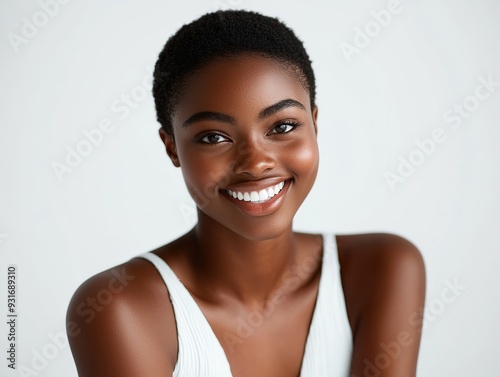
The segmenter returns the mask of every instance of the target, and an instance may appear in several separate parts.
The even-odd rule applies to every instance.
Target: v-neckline
[[[190,300],[192,300],[193,305],[197,313],[192,315],[196,315],[206,328],[212,338],[212,342],[220,356],[224,361],[224,363],[230,372],[230,377],[234,377],[232,373],[231,366],[226,353],[208,320],[198,304],[187,288],[185,286],[178,278],[176,274],[164,260],[158,256],[165,264],[166,266],[179,283],[179,288],[184,291],[184,295]],[[322,284],[325,268],[325,264],[324,262],[327,239],[328,235],[322,232],[322,249],[320,261],[321,265],[320,277],[317,290],[313,311],[309,325],[300,366],[300,372],[299,376],[303,376],[305,361],[308,357],[308,345],[310,341],[311,335],[316,322],[315,318],[318,316],[318,312]],[[174,370],[174,376],[177,371],[179,363],[180,346],[178,343],[178,358]],[[175,307],[173,307],[174,315],[176,322],[177,322],[177,315]]]

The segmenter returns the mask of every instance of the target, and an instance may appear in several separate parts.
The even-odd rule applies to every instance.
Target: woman
[[[318,169],[317,114],[314,74],[306,51],[292,31],[276,19],[245,11],[219,11],[204,16],[180,29],[166,44],[155,67],[153,88],[161,139],[174,166],[181,168],[186,185],[197,206],[198,222],[188,233],[168,244],[91,278],[81,285],[73,297],[68,310],[68,335],[80,377],[111,376],[235,376],[415,376],[422,321],[420,313],[425,293],[425,270],[421,254],[410,242],[398,236],[386,234],[339,235],[295,233],[292,228],[293,217],[313,186]],[[82,302],[93,303],[94,313],[84,315]],[[105,297],[106,305],[95,305],[96,298]]]

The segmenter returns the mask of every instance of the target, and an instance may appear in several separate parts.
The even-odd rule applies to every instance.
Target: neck
[[[214,221],[199,211],[198,223],[191,231],[191,238],[195,244],[192,250],[191,260],[197,276],[205,282],[212,292],[216,291],[222,295],[232,297],[247,305],[252,305],[256,302],[262,302],[269,299],[282,286],[288,274],[290,274],[297,258],[297,243],[291,226],[279,234],[271,238],[251,240]]]

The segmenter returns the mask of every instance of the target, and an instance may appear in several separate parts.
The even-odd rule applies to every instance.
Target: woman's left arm
[[[420,252],[412,243],[399,236],[384,234],[376,238],[374,249],[370,254],[367,271],[363,278],[364,293],[354,334],[354,344],[350,377],[363,377],[367,376],[386,377],[415,377],[423,322],[423,311],[425,298],[426,278],[424,261]]]

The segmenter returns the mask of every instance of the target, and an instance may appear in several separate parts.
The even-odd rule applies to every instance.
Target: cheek
[[[298,143],[293,147],[292,151],[293,152],[289,154],[290,162],[294,167],[297,173],[304,175],[315,175],[318,167],[319,161],[319,153],[317,144],[315,140],[305,140]]]
[[[219,159],[209,158],[203,154],[187,153],[183,156],[180,152],[181,160],[181,167],[186,186],[193,199],[200,208],[202,208],[207,205],[209,201],[217,196],[219,187],[224,186],[224,182],[228,183],[228,178],[226,162]]]

